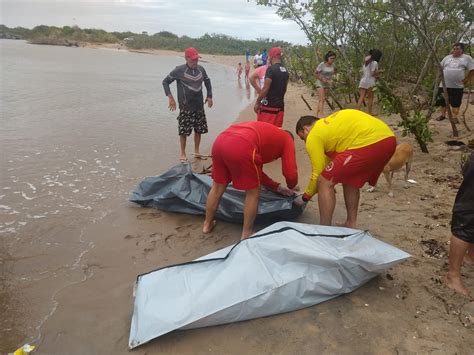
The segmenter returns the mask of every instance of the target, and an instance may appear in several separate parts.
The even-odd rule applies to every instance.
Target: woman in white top
[[[324,57],[324,61],[319,64],[316,70],[316,75],[317,79],[316,83],[318,94],[319,99],[317,113],[317,118],[325,117],[324,112],[324,104],[328,89],[331,87],[334,74],[337,72],[334,66],[334,62],[336,57],[335,53],[329,50]]]
[[[360,110],[366,96],[368,100],[368,113],[372,115],[373,101],[374,97],[372,88],[375,86],[375,81],[377,77],[378,69],[378,63],[381,59],[382,53],[379,49],[371,49],[369,52],[369,56],[365,57],[363,69],[363,75],[360,81],[359,85],[359,89],[360,95],[357,105],[357,109]]]

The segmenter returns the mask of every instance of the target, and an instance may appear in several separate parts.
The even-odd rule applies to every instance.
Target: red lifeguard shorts
[[[216,139],[212,147],[212,177],[215,183],[224,184],[233,183],[233,187],[240,190],[248,190],[256,188],[260,185],[262,173],[262,164],[260,156],[257,152],[253,144],[241,137],[227,132],[223,132]]]
[[[265,107],[261,107],[257,115],[257,121],[260,121],[269,123],[281,128],[283,123],[284,113],[284,111],[280,108]]]
[[[356,188],[360,188],[367,182],[372,186],[376,185],[377,181],[385,166],[393,155],[396,147],[396,137],[389,137],[375,143],[361,148],[348,150],[340,153],[336,153],[328,154],[332,161],[326,167],[321,174],[325,178],[335,183],[342,183]]]

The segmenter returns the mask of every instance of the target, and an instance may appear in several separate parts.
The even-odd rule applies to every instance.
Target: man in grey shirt
[[[444,78],[448,93],[449,104],[452,108],[452,112],[454,120],[457,124],[457,118],[462,101],[464,85],[469,83],[469,82],[474,75],[474,63],[471,56],[464,54],[464,43],[454,43],[451,54],[445,57],[441,62]],[[442,83],[440,83],[440,87],[438,93],[440,99],[438,103],[441,107],[441,115],[436,119],[439,121],[446,118],[446,104],[443,97],[443,92]],[[469,73],[465,76],[466,69]]]
[[[203,158],[199,150],[201,139],[201,134],[208,133],[208,128],[204,108],[204,103],[207,103],[209,108],[213,107],[211,82],[204,68],[198,64],[199,56],[198,51],[194,48],[190,47],[185,50],[185,56],[186,64],[176,67],[163,81],[163,86],[165,93],[169,100],[169,109],[172,111],[176,110],[176,102],[170,90],[170,84],[176,80],[177,84],[178,100],[180,112],[178,116],[178,133],[180,137],[180,146],[181,150],[180,157],[180,161],[184,163],[188,162],[186,155],[186,145],[187,137],[191,134],[194,128],[195,158]],[[207,94],[206,100],[203,99],[202,82],[206,86]]]

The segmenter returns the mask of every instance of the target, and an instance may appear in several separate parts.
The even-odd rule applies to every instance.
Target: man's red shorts
[[[260,121],[269,123],[281,128],[283,123],[284,113],[284,111],[280,108],[265,107],[261,107],[257,115],[257,121]]]
[[[377,181],[385,166],[393,155],[396,147],[396,137],[388,137],[376,143],[361,148],[348,150],[340,153],[330,153],[328,155],[332,160],[322,172],[321,176],[335,183],[342,183],[356,188],[360,188],[367,182],[372,186],[376,185]]]
[[[241,190],[248,190],[256,188],[260,185],[262,173],[262,161],[253,144],[241,137],[230,133],[224,132],[217,137],[212,147],[212,177],[215,182],[221,184],[227,184],[232,181],[234,188]]]

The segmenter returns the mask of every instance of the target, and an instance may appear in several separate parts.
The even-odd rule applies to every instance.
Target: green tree
[[[315,67],[327,49],[332,49],[338,53],[337,63],[339,74],[337,80],[336,94],[346,96],[346,101],[351,101],[351,94],[357,96],[357,84],[364,54],[369,48],[380,48],[384,54],[382,65],[385,70],[379,80],[377,91],[380,100],[388,111],[400,114],[401,124],[407,133],[413,134],[422,150],[427,152],[427,144],[431,138],[427,123],[434,111],[434,94],[443,73],[438,61],[447,54],[451,44],[466,36],[468,30],[472,25],[473,8],[470,0],[425,0],[419,1],[397,0],[388,1],[374,0],[365,1],[359,0],[256,0],[258,4],[275,7],[281,17],[295,21],[305,33],[310,43],[310,48],[302,59],[289,61],[297,65],[296,71],[301,73],[303,82],[312,83],[306,75],[313,75]],[[452,122],[453,134],[457,135],[456,126]],[[312,51],[317,61],[309,58]]]

